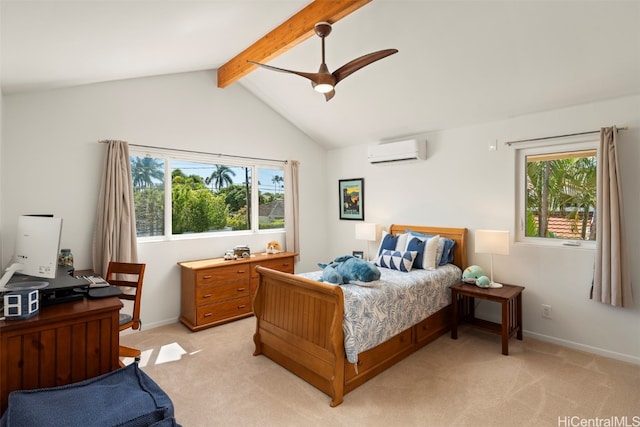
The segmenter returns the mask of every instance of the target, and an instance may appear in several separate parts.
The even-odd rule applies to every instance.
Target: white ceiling
[[[519,115],[640,93],[640,1],[483,1],[375,0],[335,24],[327,42],[326,62],[331,71],[361,55],[385,48],[397,48],[400,52],[368,66],[339,83],[331,102],[312,90],[309,82],[298,76],[259,69],[237,81],[318,142],[329,148],[400,138],[437,130],[509,118]],[[216,69],[307,4],[309,0],[239,0],[47,1],[1,0],[1,87],[5,94],[196,70]],[[292,70],[316,72],[320,63],[320,40],[315,36],[272,61],[271,65]]]

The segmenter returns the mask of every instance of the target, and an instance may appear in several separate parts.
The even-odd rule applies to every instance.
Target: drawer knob
[[[209,298],[213,295],[211,294],[207,294],[203,295],[203,298]]]
[[[204,274],[203,279],[208,279],[212,278],[212,275],[205,275]]]
[[[240,305],[236,308],[241,309],[242,309],[246,307],[246,306],[247,305],[244,304]]]
[[[244,274],[245,272],[245,270],[238,270],[237,273],[240,274]]]
[[[204,317],[208,317],[212,316],[212,313],[208,312],[210,313],[206,313],[205,312]]]
[[[245,291],[245,288],[243,287],[237,289],[238,292],[242,292]]]

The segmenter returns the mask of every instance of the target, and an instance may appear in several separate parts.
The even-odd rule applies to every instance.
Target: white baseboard
[[[162,320],[162,321],[146,324],[144,325],[144,329],[151,329],[171,324],[178,323],[179,319],[180,318],[175,318]]]
[[[570,341],[525,330],[523,332],[525,336],[566,347],[602,356],[626,362],[640,365],[640,357],[615,352]]]
[[[173,318],[171,319],[167,319],[157,322],[146,324],[148,323],[143,323],[141,330],[146,330],[155,328],[171,324],[178,323],[179,319],[177,318]],[[131,329],[129,329],[125,330],[120,333],[122,336],[127,335],[133,333],[139,332],[139,331]]]

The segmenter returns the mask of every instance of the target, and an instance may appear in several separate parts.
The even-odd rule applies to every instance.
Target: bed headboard
[[[467,255],[466,240],[467,228],[438,227],[392,224],[389,229],[389,233],[393,235],[404,233],[407,230],[415,231],[420,233],[434,235],[439,235],[453,240],[457,243],[454,247],[454,258],[453,263],[464,270],[467,266]]]

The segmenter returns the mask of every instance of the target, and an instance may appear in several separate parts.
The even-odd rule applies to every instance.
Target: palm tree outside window
[[[211,162],[203,155],[203,160],[181,159],[174,154],[170,156],[142,157],[134,154],[130,156],[137,223],[138,237],[145,237],[178,235],[185,236],[198,233],[227,232],[284,228],[284,203],[283,168],[279,166],[267,166]],[[264,188],[259,182],[274,183],[268,188]],[[171,206],[171,212],[165,212],[164,206]],[[258,176],[258,182],[254,184],[253,176]],[[171,177],[167,182],[164,176]],[[252,209],[255,204],[259,210]]]
[[[519,149],[519,226],[516,234],[519,241],[561,241],[565,243],[572,241],[577,245],[589,241],[594,242],[596,234],[595,219],[597,212],[596,187],[597,156],[597,141],[583,141],[579,143],[571,143]]]

